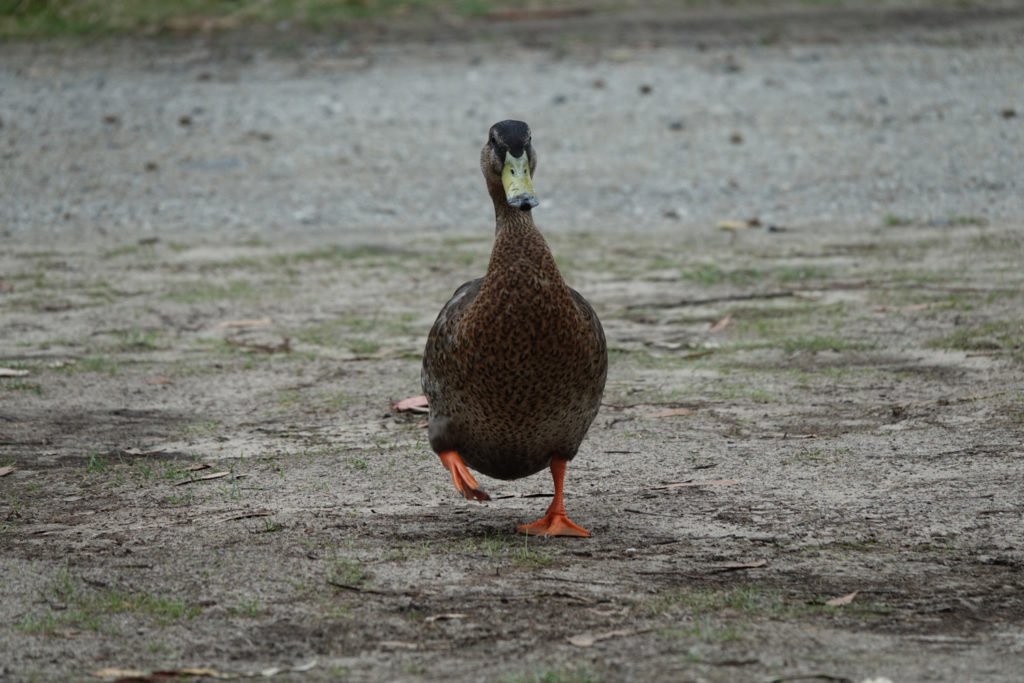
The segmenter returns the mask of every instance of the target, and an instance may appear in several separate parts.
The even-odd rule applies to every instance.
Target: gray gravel
[[[1021,153],[1024,145],[1024,51],[1010,39],[953,47],[906,39],[896,30],[845,43],[786,42],[765,46],[741,37],[735,44],[646,47],[642,36],[566,49],[520,47],[514,41],[466,42],[444,46],[358,43],[323,39],[303,49],[267,43],[252,48],[201,40],[160,44],[129,41],[90,48],[9,44],[0,47],[0,139],[3,200],[0,204],[0,229],[6,235],[148,235],[296,232],[362,240],[427,231],[474,231],[488,223],[489,207],[476,169],[477,151],[491,122],[518,117],[530,122],[544,154],[537,183],[544,209],[537,216],[547,230],[652,232],[699,229],[729,218],[822,229],[881,224],[887,216],[936,224],[964,217],[1011,224],[1024,216]]]

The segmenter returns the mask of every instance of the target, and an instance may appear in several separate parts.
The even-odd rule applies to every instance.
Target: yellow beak
[[[535,196],[531,181],[528,155],[525,150],[520,157],[512,157],[511,152],[507,152],[502,176],[502,181],[509,205],[524,210],[529,210],[538,205],[538,201]]]

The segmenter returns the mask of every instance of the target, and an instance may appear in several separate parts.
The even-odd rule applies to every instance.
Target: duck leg
[[[456,451],[451,450],[442,452],[438,455],[442,463],[450,472],[454,486],[466,499],[481,501],[490,500],[490,496],[480,487],[465,465]]]
[[[589,537],[591,533],[569,520],[564,510],[563,497],[563,481],[567,460],[556,455],[552,460],[550,466],[555,488],[554,498],[544,516],[535,523],[517,526],[517,530],[526,534],[535,535]]]

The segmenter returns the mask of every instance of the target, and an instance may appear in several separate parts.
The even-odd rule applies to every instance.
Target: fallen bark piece
[[[569,643],[579,647],[591,647],[598,642],[615,638],[631,636],[647,632],[652,629],[627,629],[623,630],[616,630],[598,634],[583,634],[572,636],[567,639]]]
[[[122,669],[110,667],[91,672],[91,676],[98,678],[140,678],[146,676],[146,673],[140,670],[128,669]]]
[[[123,449],[121,451],[124,455],[138,456],[146,456],[165,452],[164,449],[143,450],[135,447]]]
[[[824,603],[828,606],[836,607],[850,604],[857,595],[859,591],[854,591],[846,595],[828,600]]]
[[[6,367],[0,367],[0,377],[19,377],[26,376],[30,374],[30,370],[8,368]]]
[[[14,466],[5,466],[0,468],[0,477],[6,476],[13,472],[17,468]]]
[[[272,319],[268,317],[263,318],[235,320],[233,321],[224,321],[219,323],[219,327],[226,328],[255,327],[268,325],[272,323]]]
[[[712,323],[709,329],[709,332],[714,333],[718,332],[724,329],[732,324],[732,314],[728,314],[720,319]]]

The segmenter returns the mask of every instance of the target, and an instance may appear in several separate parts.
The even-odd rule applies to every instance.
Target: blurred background
[[[693,231],[724,221],[839,227],[893,223],[1007,220],[1022,215],[1019,186],[1024,62],[1017,46],[1024,12],[1018,2],[754,2],[549,2],[352,0],[173,2],[74,0],[1,0],[0,118],[4,166],[0,229],[8,233],[209,231],[258,234],[280,230],[358,239],[416,231],[475,231],[489,224],[489,204],[477,171],[477,152],[491,123],[515,117],[532,124],[540,157],[537,183],[544,229],[576,231]]]

